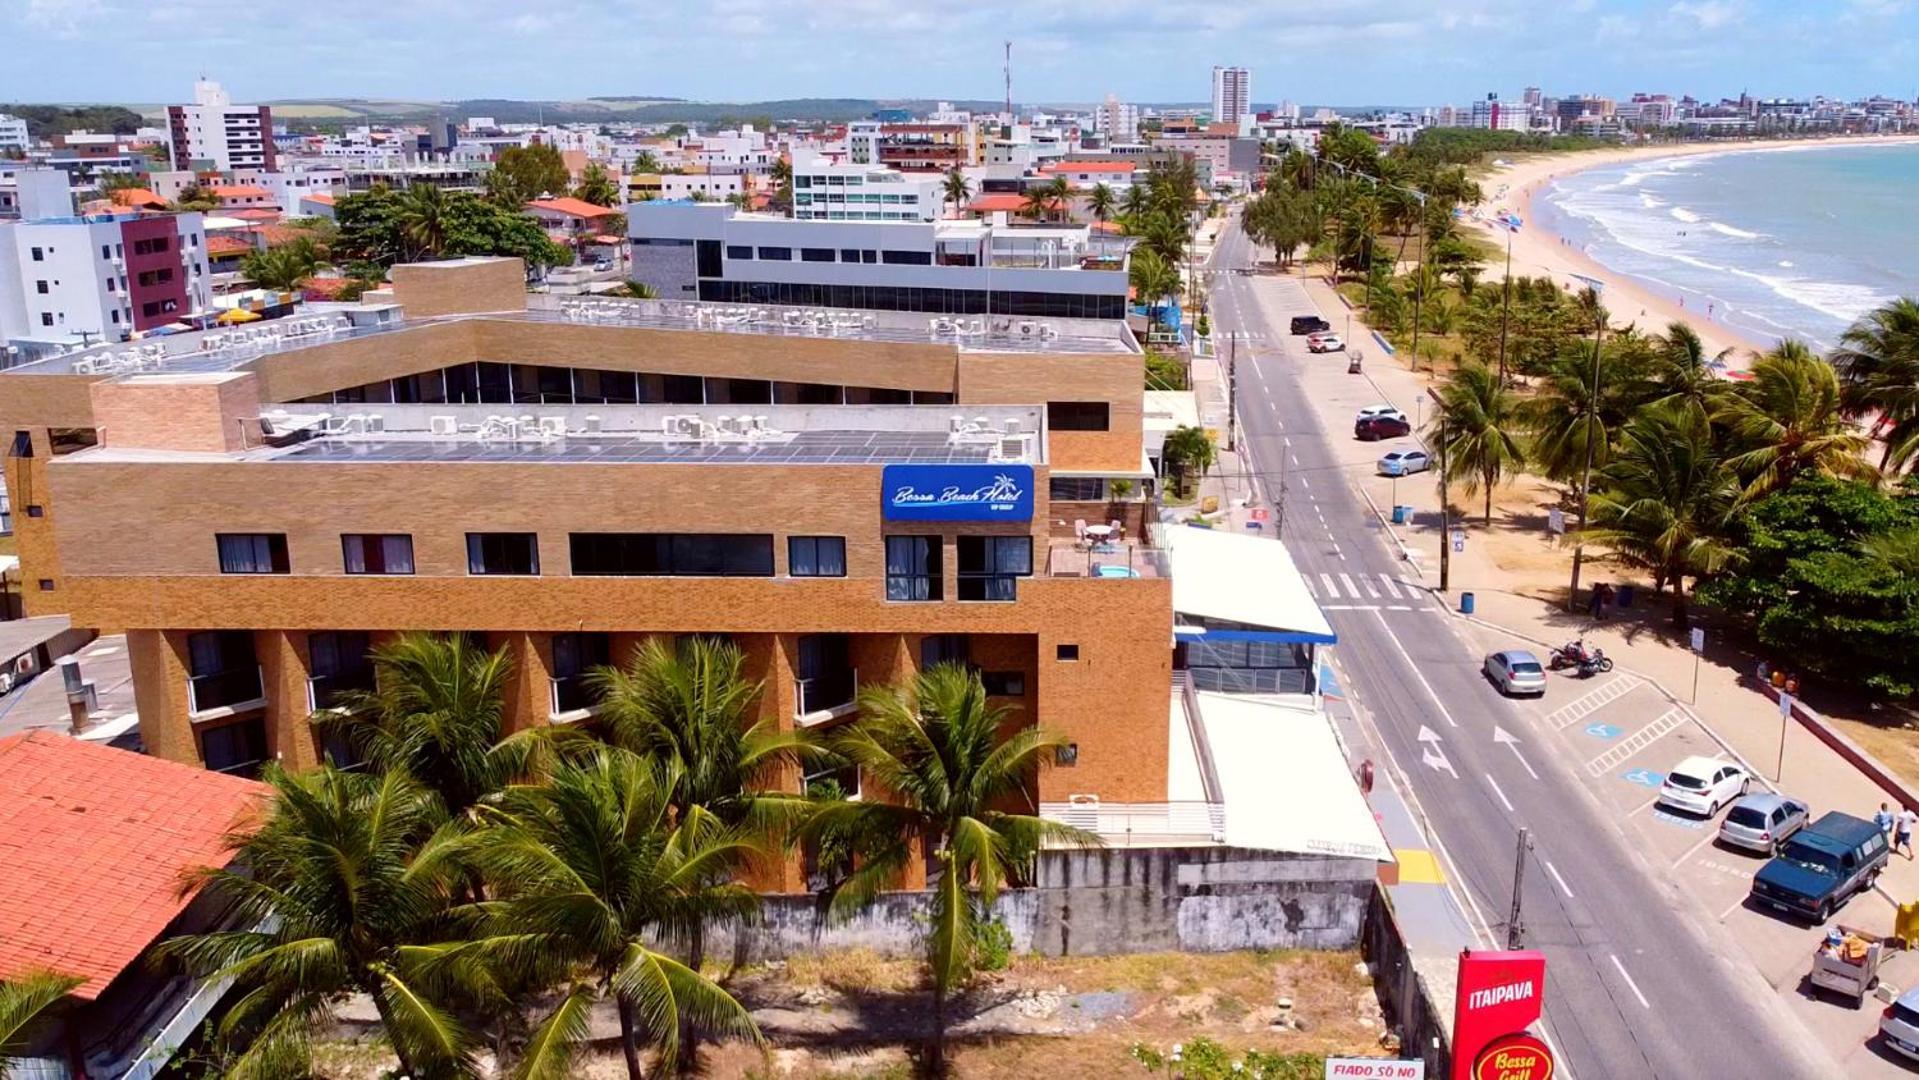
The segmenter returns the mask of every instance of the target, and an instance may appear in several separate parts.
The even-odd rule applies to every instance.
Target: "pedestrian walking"
[[[1874,824],[1884,834],[1891,835],[1896,816],[1891,812],[1887,802],[1882,801],[1878,810],[1873,817]]]
[[[1589,600],[1589,611],[1592,618],[1597,621],[1603,619],[1602,609],[1604,598],[1604,583],[1596,583],[1592,588]]]
[[[1894,851],[1904,849],[1905,856],[1910,862],[1915,858],[1911,838],[1914,825],[1919,823],[1919,814],[1909,807],[1902,809],[1895,822]]]

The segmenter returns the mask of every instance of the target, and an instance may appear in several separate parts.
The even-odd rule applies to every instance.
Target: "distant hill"
[[[696,102],[667,96],[605,95],[576,100],[546,101],[510,99],[469,99],[441,102],[340,98],[286,99],[268,102],[276,117],[325,125],[331,123],[415,122],[441,114],[459,121],[471,116],[489,116],[502,123],[587,123],[600,122],[713,124],[722,121],[843,122],[867,117],[879,109],[903,108],[920,115],[938,107],[934,99],[806,98],[743,102]],[[996,101],[954,101],[955,107],[977,112],[997,111]]]

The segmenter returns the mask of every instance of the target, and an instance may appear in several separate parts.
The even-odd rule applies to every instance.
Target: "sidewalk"
[[[1476,610],[1471,621],[1545,649],[1579,636],[1600,647],[1623,669],[1654,683],[1665,697],[1686,709],[1756,776],[1773,781],[1783,752],[1782,792],[1807,801],[1817,814],[1834,808],[1868,819],[1882,800],[1898,801],[1795,720],[1784,722],[1773,696],[1759,691],[1749,674],[1756,659],[1726,645],[1709,628],[1706,655],[1697,659],[1671,626],[1668,602],[1640,581],[1634,608],[1619,610],[1600,622],[1515,590],[1514,573],[1492,560],[1478,514],[1455,515],[1451,525],[1468,535],[1464,550],[1451,554],[1448,601],[1456,614],[1460,593],[1473,592]],[[1341,421],[1365,403],[1385,402],[1430,419],[1433,399],[1429,375],[1408,371],[1405,358],[1388,357],[1375,347],[1367,349],[1367,374],[1359,380],[1330,365],[1309,367],[1304,376],[1312,398],[1326,423]],[[1394,484],[1363,466],[1381,451],[1377,444],[1353,444],[1353,485],[1369,496],[1383,518],[1395,502],[1414,508],[1413,521],[1404,527],[1381,521],[1390,536],[1417,557],[1410,563],[1429,587],[1437,590],[1440,534],[1437,484],[1423,478]],[[1919,897],[1919,863],[1896,858],[1881,879],[1880,889],[1896,900]],[[1322,279],[1306,279],[1305,290],[1329,320],[1339,324],[1348,309]],[[1619,570],[1588,561],[1582,574],[1582,588],[1598,580],[1622,582]],[[1353,337],[1371,342],[1370,328],[1355,314]],[[1454,491],[1455,510],[1464,509],[1464,494]],[[1569,576],[1570,553],[1561,560]]]

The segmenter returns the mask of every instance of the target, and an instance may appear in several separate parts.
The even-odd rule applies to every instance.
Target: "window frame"
[[[957,598],[963,602],[1012,602],[1017,600],[1019,578],[1033,576],[1033,537],[1029,534],[960,535],[956,540]],[[969,568],[969,553],[982,560],[980,565]],[[1009,554],[1014,568],[1006,569]]]
[[[788,539],[788,576],[811,578],[844,578],[848,576],[845,537],[833,535],[790,535]],[[822,568],[833,565],[834,560],[821,558],[821,546],[837,547],[837,572]],[[803,559],[801,554],[803,547],[811,547],[811,552]],[[799,569],[803,564],[814,568],[807,571]]]
[[[534,532],[466,532],[468,576],[541,576],[538,544],[538,534]],[[487,569],[486,549],[489,542],[498,545],[508,538],[523,538],[527,541],[528,569]],[[503,558],[505,553],[502,549],[499,553]]]
[[[902,533],[884,535],[885,567],[885,599],[890,602],[927,603],[943,601],[943,537],[937,534]],[[917,560],[917,570],[895,570],[895,544],[914,549],[923,557]]]
[[[286,533],[250,533],[222,532],[215,534],[217,558],[221,575],[282,575],[291,574]],[[244,563],[237,558],[230,562],[230,557],[246,556]],[[240,550],[243,543],[248,550]]]
[[[569,532],[569,556],[572,575],[582,577],[770,577],[776,574],[773,533],[687,533],[663,532],[604,533]],[[710,560],[696,557],[708,554],[694,550],[696,544],[722,542]],[[607,545],[607,550],[593,551],[591,545]],[[611,563],[601,561],[601,556],[612,555]],[[611,565],[613,569],[582,568]],[[736,546],[732,551],[726,548],[728,542]]]
[[[413,576],[417,570],[411,533],[342,533],[341,537],[343,574],[357,576]],[[396,542],[405,542],[405,569],[395,569],[390,547]],[[354,569],[355,561],[354,547],[357,542],[360,549],[358,561],[361,569]]]
[[[1111,431],[1111,403],[1106,401],[1047,401],[1046,406],[1046,421],[1049,431],[1106,432]]]

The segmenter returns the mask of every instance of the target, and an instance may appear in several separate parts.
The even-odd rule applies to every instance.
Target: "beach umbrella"
[[[234,308],[221,313],[215,320],[219,325],[232,325],[260,320],[261,316],[256,313],[244,309]]]

